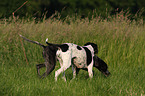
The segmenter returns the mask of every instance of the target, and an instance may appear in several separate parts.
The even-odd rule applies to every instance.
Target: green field
[[[122,14],[118,14],[115,16],[104,20],[99,17],[92,18],[92,20],[84,19],[67,18],[66,20],[60,20],[53,18],[47,19],[37,23],[33,20],[18,20],[14,22],[13,20],[10,22],[11,19],[5,21],[0,21],[0,84],[0,96],[46,96],[44,95],[51,96],[145,96],[145,26],[143,23],[142,19],[134,20],[130,21],[127,17]],[[54,79],[55,71],[60,67],[58,62],[54,71],[50,75],[43,79],[39,79],[36,73],[36,64],[44,62],[42,55],[42,49],[40,46],[27,42],[20,38],[18,34],[21,34],[29,39],[41,42],[44,45],[46,37],[50,43],[64,43],[68,42],[77,44],[83,46],[87,42],[92,42],[98,45],[99,52],[97,55],[107,63],[110,71],[111,75],[107,78],[96,69],[94,67],[94,75],[93,79],[89,79],[88,72],[81,70],[79,74],[76,79],[72,80],[72,71],[70,67],[65,73],[66,73],[67,82],[64,82],[60,75],[56,83]],[[41,72],[45,72],[45,69],[42,69]],[[28,63],[25,61],[27,57]]]

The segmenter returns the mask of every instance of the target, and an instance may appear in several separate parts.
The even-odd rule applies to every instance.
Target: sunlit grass
[[[93,18],[91,21],[87,19],[80,19],[72,20],[72,18],[69,18],[63,21],[55,19],[49,19],[42,21],[44,22],[35,23],[35,21],[21,20],[16,21],[18,22],[11,22],[1,21],[0,26],[0,77],[1,75],[0,84],[0,96],[6,95],[27,96],[25,95],[32,96],[37,95],[70,96],[74,95],[79,96],[119,96],[117,95],[126,96],[124,95],[140,96],[145,94],[145,61],[144,63],[145,57],[145,27],[142,20],[135,21],[133,20],[131,21],[121,14],[118,14],[112,18],[104,20],[99,17]],[[97,55],[105,61],[108,65],[111,75],[107,78],[102,75],[97,69],[94,69],[94,76],[91,81],[88,77],[88,72],[81,70],[77,78],[72,81],[72,72],[71,68],[66,71],[67,82],[63,81],[59,75],[58,82],[54,82],[54,71],[48,76],[44,79],[39,79],[36,74],[36,64],[44,62],[42,55],[42,48],[34,44],[24,41],[20,38],[18,34],[21,34],[26,37],[32,40],[38,41],[45,44],[45,39],[48,38],[48,41],[52,43],[64,43],[69,42],[77,44],[83,46],[87,42],[93,42],[98,44],[99,52]],[[59,69],[59,63],[57,63],[55,70]],[[29,60],[27,65],[26,58]],[[25,59],[24,53],[27,55]]]

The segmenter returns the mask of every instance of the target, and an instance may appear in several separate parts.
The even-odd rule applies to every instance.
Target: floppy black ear
[[[99,67],[98,57],[96,56],[93,57],[94,62],[93,66],[97,68]]]
[[[94,65],[93,66],[95,67],[100,71],[106,76],[109,76],[110,72],[108,70],[108,66],[107,65],[103,60],[96,56],[93,57],[94,61]]]
[[[93,57],[94,61],[94,67],[95,67],[101,71],[106,71],[108,67],[107,65],[103,60],[96,56]]]
[[[93,47],[95,55],[96,54],[98,53],[98,48],[97,44],[89,42],[87,43],[83,46],[91,45]]]

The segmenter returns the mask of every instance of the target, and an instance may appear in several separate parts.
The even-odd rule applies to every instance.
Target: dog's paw
[[[57,82],[57,77],[55,77],[55,82]]]
[[[66,83],[66,77],[64,76],[62,78]]]

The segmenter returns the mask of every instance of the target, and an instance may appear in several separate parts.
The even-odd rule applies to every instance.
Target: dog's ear
[[[96,54],[98,53],[98,48],[97,44],[89,42],[87,43],[83,46],[91,45],[93,47],[95,55]]]
[[[103,60],[96,56],[94,56],[93,60],[94,58],[94,67],[95,67],[105,75],[106,77],[110,75],[110,72],[108,70],[108,66],[107,65]]]
[[[97,68],[98,66],[99,68],[98,57],[95,55],[93,58],[94,62],[93,66]]]

